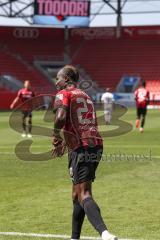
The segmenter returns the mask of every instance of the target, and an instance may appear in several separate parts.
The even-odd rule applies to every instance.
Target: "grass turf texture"
[[[160,163],[159,134],[160,130],[159,119],[159,110],[149,110],[145,127],[145,131],[142,135],[135,129],[124,135],[104,139],[104,153],[110,157],[107,160],[100,163],[97,173],[97,178],[93,186],[94,196],[101,209],[102,215],[110,230],[121,238],[148,239],[158,239],[160,234],[159,222],[160,216],[159,204],[160,198],[159,183],[160,185]],[[23,161],[18,159],[14,152],[15,145],[22,140],[20,134],[12,130],[9,126],[8,122],[10,113],[0,113],[0,130],[1,134],[0,143],[0,232],[23,232],[65,234],[70,234],[71,228],[71,216],[72,212],[71,191],[71,184],[67,169],[67,157],[46,161],[37,162]],[[49,151],[51,147],[51,142],[49,137],[37,136],[33,136],[32,152],[37,153]],[[44,112],[35,112],[33,118],[34,125],[52,127],[52,123],[47,123],[43,121]],[[83,228],[82,235],[99,236],[96,232],[90,225],[86,219]],[[130,109],[122,118],[134,125],[135,119],[135,109]],[[31,239],[30,237],[0,236],[0,239],[14,240],[19,239]],[[120,152],[126,155],[121,161],[112,159],[114,155]],[[126,159],[126,156],[133,156],[141,156],[138,160],[132,159]],[[151,158],[145,159],[142,155],[149,156],[151,150]]]

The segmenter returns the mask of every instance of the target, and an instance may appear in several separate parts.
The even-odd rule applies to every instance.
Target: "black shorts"
[[[103,150],[103,146],[97,146],[93,147],[86,147],[88,148],[81,147],[69,153],[69,172],[74,185],[76,185],[76,184],[88,181],[94,181],[95,177],[95,173],[102,156]]]
[[[147,113],[147,108],[146,107],[144,108],[139,107],[138,109],[137,107],[137,118],[140,118],[142,114],[143,117],[145,117]]]
[[[29,111],[25,111],[23,110],[22,112],[23,118],[28,118],[26,117],[32,118],[32,113]]]

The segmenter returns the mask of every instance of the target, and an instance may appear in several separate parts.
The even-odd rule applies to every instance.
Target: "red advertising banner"
[[[92,27],[88,28],[79,28],[71,29],[71,35],[73,38],[78,37],[86,40],[101,39],[115,39],[116,37],[116,28],[114,27]],[[132,27],[122,27],[122,33],[121,38],[134,39],[156,39],[160,39],[160,26],[136,26]]]

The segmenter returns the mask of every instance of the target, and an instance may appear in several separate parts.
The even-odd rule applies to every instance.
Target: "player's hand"
[[[61,137],[60,135],[53,135],[52,144],[53,144],[52,155],[53,158],[58,157],[64,156],[63,155],[66,149],[66,145],[64,141]]]
[[[53,148],[52,151],[52,157],[54,158],[63,156],[65,152],[66,148],[66,146],[64,142],[62,142],[62,143],[58,145],[58,146]]]
[[[52,139],[52,143],[54,147],[56,147],[63,142],[63,141],[62,137],[58,134],[55,134],[54,132]]]

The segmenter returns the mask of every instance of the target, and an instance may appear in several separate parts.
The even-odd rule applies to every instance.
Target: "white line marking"
[[[0,235],[5,236],[3,235],[8,236],[15,236],[28,237],[32,237],[47,238],[51,238],[66,239],[70,239],[70,236],[69,235],[65,235],[51,234],[43,234],[33,233],[29,233],[13,232],[0,232]],[[94,237],[88,236],[82,236],[81,239],[88,240],[101,240],[101,238]],[[133,239],[118,239],[121,240],[135,240]]]
[[[0,155],[4,155],[8,156],[6,155],[11,156],[9,155],[13,156],[13,153],[15,156],[15,154],[13,151],[12,153],[8,152],[1,152],[0,150]],[[156,155],[151,156],[152,159],[159,159],[160,157],[160,156]],[[44,152],[36,152],[36,154],[41,154]],[[127,159],[125,160],[125,159],[120,162],[127,161]],[[145,160],[140,161],[142,160],[140,160],[138,161],[145,162]],[[129,152],[128,155],[131,155]],[[133,160],[133,161],[137,161],[138,162],[137,160]],[[36,160],[37,162],[39,161],[37,160]],[[131,159],[130,162],[132,162]]]
[[[150,147],[151,149],[153,148],[157,148],[160,146],[157,144],[149,145],[145,144],[147,145],[143,145],[129,144],[125,145],[117,143],[115,145],[111,144],[105,144],[106,148],[107,146],[110,147],[116,147],[117,149],[117,145],[119,147],[129,148],[130,147],[139,148],[143,148],[148,147],[146,148]],[[13,148],[13,151],[16,145],[14,147],[2,145],[1,144],[0,149],[7,149],[7,148],[12,150]],[[36,145],[32,147],[35,148],[43,148],[41,147],[45,148],[48,148],[48,146],[42,145]]]

